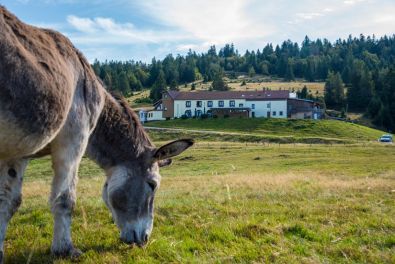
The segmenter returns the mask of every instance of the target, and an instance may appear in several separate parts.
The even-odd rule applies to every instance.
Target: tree
[[[256,73],[254,67],[250,67],[248,71],[249,78],[250,77],[256,76],[255,75]]]
[[[111,77],[109,73],[106,73],[105,75],[104,82],[107,87],[109,90],[113,90],[112,83],[112,81]]]
[[[306,99],[308,96],[308,90],[306,86],[306,84],[302,89],[301,91],[297,91],[297,94],[298,98],[302,99]]]
[[[162,95],[163,92],[166,91],[166,83],[165,76],[163,70],[160,70],[156,80],[153,85],[150,92],[150,98],[154,101],[161,99]]]
[[[293,68],[293,60],[290,58],[289,57],[287,64],[286,72],[285,76],[285,80],[290,81],[294,80],[295,78]]]
[[[370,71],[367,68],[364,62],[361,60],[355,59],[353,66],[353,70],[351,80],[351,86],[348,90],[348,93],[347,97],[350,108],[356,110],[362,110],[367,108],[373,95],[374,85]]]
[[[230,89],[229,87],[224,81],[221,75],[217,75],[214,79],[212,83],[211,89],[213,90],[220,91],[226,91]]]
[[[179,89],[178,85],[174,79],[170,84],[170,90],[179,91]]]
[[[125,72],[121,72],[118,78],[118,81],[119,89],[122,94],[126,96],[130,94],[131,90],[130,88],[129,81]]]
[[[335,107],[339,108],[343,105],[344,101],[344,85],[340,74],[338,73],[329,72],[328,77],[325,84],[325,96],[324,96],[326,104],[329,107]]]
[[[131,72],[129,72],[128,75],[128,77],[130,88],[132,91],[138,91],[142,89],[142,85],[140,81],[138,80],[137,79],[133,73]]]

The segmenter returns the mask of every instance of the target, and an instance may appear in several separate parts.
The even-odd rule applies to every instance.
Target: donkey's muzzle
[[[139,233],[135,231],[130,231],[132,232],[122,233],[121,236],[121,241],[130,245],[135,244],[140,247],[144,246],[148,241],[150,235],[145,232],[143,232]]]

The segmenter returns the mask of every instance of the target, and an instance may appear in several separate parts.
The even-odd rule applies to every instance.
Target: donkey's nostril
[[[149,237],[148,234],[145,234],[143,240],[144,245],[146,243],[147,243]]]
[[[127,244],[133,244],[133,240],[131,239],[125,238],[127,237],[121,237],[121,241]]]

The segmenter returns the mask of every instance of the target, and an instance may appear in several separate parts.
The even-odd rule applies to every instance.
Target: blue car
[[[386,135],[384,135],[380,137],[378,141],[380,142],[387,143],[392,143],[393,141],[393,136],[388,134]]]

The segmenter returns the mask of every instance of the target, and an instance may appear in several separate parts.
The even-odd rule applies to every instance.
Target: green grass
[[[247,144],[211,142],[202,142],[175,159],[173,166],[162,170],[162,183],[156,198],[154,231],[148,245],[144,249],[130,247],[119,242],[118,231],[100,197],[101,188],[104,181],[104,173],[89,160],[84,159],[81,167],[78,191],[79,199],[75,211],[72,231],[75,244],[85,252],[78,262],[86,263],[395,263],[395,177],[395,146],[374,144],[330,145],[309,145]],[[21,208],[12,220],[7,234],[5,246],[6,263],[70,263],[67,259],[53,259],[49,252],[53,223],[47,202],[51,178],[49,158],[32,161],[27,171],[24,184],[24,201]]]
[[[314,141],[321,142],[319,139],[330,141],[348,142],[361,141],[376,141],[384,132],[367,127],[355,124],[332,120],[303,120],[275,119],[257,118],[253,119],[241,118],[219,118],[217,119],[182,119],[152,122],[147,123],[146,126],[150,126],[168,128],[178,128],[196,130],[205,130],[238,133],[242,136],[248,135],[246,139],[248,142],[248,136],[253,137],[258,137],[256,141],[271,141],[296,142],[304,142],[309,143]]]

